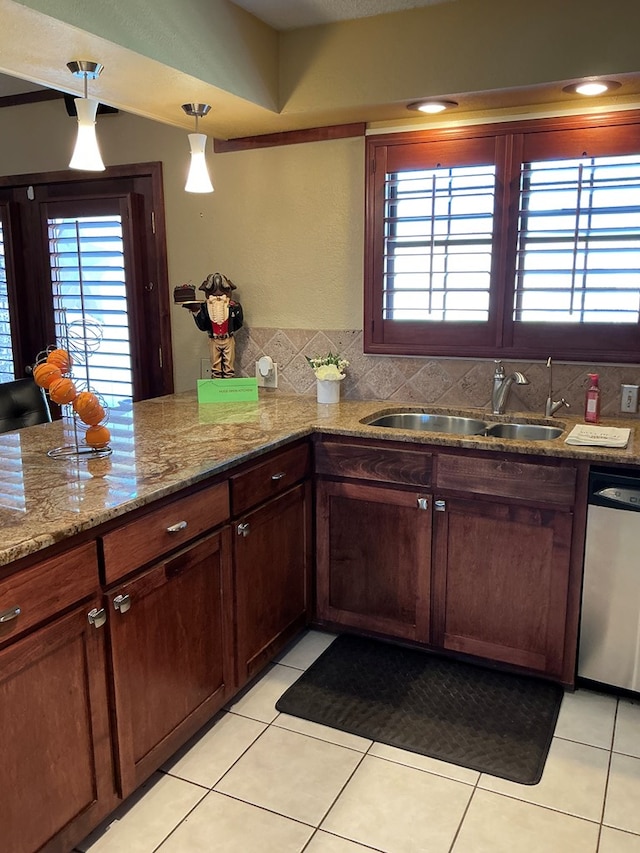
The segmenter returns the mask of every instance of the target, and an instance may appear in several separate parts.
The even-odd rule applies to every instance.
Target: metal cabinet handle
[[[187,528],[188,522],[184,520],[181,521],[166,528],[167,533],[171,534],[179,532]]]
[[[102,627],[106,622],[107,617],[106,612],[104,608],[94,608],[87,614],[88,622],[96,628]]]
[[[131,605],[131,600],[129,594],[120,594],[113,599],[113,603],[114,609],[121,613],[125,613],[130,609]]]
[[[428,498],[424,497],[418,497],[417,499],[417,503],[418,509],[423,510],[428,510],[429,506],[429,503]]]
[[[280,480],[286,476],[286,472],[279,472],[272,475],[271,478],[272,481],[276,481]]]
[[[249,534],[250,530],[250,523],[240,523],[237,527],[237,534],[245,537]]]
[[[8,623],[19,616],[21,612],[21,608],[19,606],[15,606],[4,611],[0,614],[0,624]]]
[[[440,512],[445,512],[446,510],[446,501],[444,500],[436,500],[435,503],[435,511]]]

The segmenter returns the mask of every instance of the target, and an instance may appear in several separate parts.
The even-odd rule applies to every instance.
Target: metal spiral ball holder
[[[55,350],[64,348],[72,358],[67,370],[63,370],[63,376],[73,382],[77,395],[87,390],[94,395],[98,404],[104,411],[104,415],[96,426],[105,426],[109,421],[109,408],[105,400],[90,387],[88,362],[91,354],[99,348],[102,340],[102,326],[97,320],[85,316],[67,323],[65,310],[60,308],[60,326],[63,331],[62,339],[59,344],[48,346],[46,350],[38,354],[35,367],[47,361],[49,354]],[[94,446],[79,442],[83,432],[90,428],[89,423],[85,424],[70,403],[59,403],[62,409],[64,425],[70,427],[72,438],[70,443],[49,450],[47,454],[50,458],[62,459],[82,457],[92,459],[107,457],[113,453],[108,443],[102,446]],[[84,368],[84,378],[76,383],[73,368],[80,369]]]

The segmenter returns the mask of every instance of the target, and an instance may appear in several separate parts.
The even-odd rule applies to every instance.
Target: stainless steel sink
[[[493,422],[465,416],[435,413],[406,411],[382,415],[365,422],[370,426],[464,435],[474,435],[526,441],[552,440],[560,436],[564,430],[564,426],[549,426],[545,425],[513,422],[509,423]]]
[[[548,426],[537,424],[503,423],[496,423],[487,426],[485,434],[489,436],[511,439],[517,439],[525,441],[546,440],[551,440],[560,436],[564,432],[562,428]]]
[[[475,418],[416,412],[400,412],[379,417],[369,421],[368,425],[373,426],[455,434],[477,435],[483,434],[487,426],[486,422]]]

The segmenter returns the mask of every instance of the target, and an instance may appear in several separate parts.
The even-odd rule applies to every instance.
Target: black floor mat
[[[278,710],[373,740],[527,785],[539,782],[553,734],[563,694],[562,688],[554,683],[456,661],[418,650],[380,641],[342,634],[283,695],[276,704]]]

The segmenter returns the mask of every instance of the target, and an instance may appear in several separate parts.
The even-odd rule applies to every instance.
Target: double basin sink
[[[513,422],[514,423],[489,422],[471,417],[423,412],[406,411],[378,416],[366,420],[367,425],[372,426],[474,436],[485,436],[525,441],[550,440],[557,438],[562,434],[563,428],[538,424]]]

